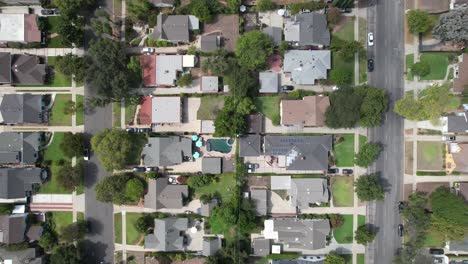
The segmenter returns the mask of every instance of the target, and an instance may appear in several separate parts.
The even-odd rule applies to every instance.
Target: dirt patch
[[[413,193],[413,184],[406,184],[404,185],[403,196],[403,201],[407,201],[409,200],[409,196]]]
[[[145,263],[145,252],[131,251],[127,251],[127,263],[130,260],[132,260],[135,261],[131,263]]]
[[[414,173],[413,168],[414,163],[413,150],[413,142],[411,141],[406,141],[405,144],[405,174],[409,174],[411,175]]]
[[[417,166],[418,170],[431,171],[443,170],[443,146],[442,142],[417,141],[417,146]]]
[[[239,36],[239,15],[218,15],[212,23],[204,25],[204,35],[212,33],[219,33],[222,37],[223,46],[227,50],[232,52],[235,51],[236,43]]]
[[[249,176],[248,179],[247,185],[250,187],[259,188],[263,188],[270,189],[271,177],[275,177],[273,176]]]
[[[428,196],[434,191],[438,188],[442,186],[449,188],[450,184],[447,182],[424,182],[422,183],[417,183],[416,187],[416,191],[422,193],[426,194]]]

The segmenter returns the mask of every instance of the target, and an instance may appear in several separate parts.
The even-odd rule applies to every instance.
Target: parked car
[[[368,59],[367,64],[368,71],[371,72],[374,70],[374,60],[372,59]]]
[[[146,168],[145,170],[145,167],[135,167],[131,170],[134,172],[145,172]]]
[[[456,136],[442,136],[442,141],[454,141],[456,140]]]
[[[148,133],[152,132],[152,129],[150,128],[139,128],[138,131],[138,133]]]
[[[147,172],[157,171],[159,169],[156,167],[146,167],[145,171],[146,169],[146,173]]]
[[[337,168],[329,168],[327,172],[329,174],[335,174],[339,173],[339,169]]]
[[[374,36],[372,32],[369,32],[368,35],[368,46],[373,46],[374,44]]]
[[[190,214],[193,214],[193,212],[191,211],[187,210],[183,212],[188,215]]]
[[[348,175],[353,174],[353,170],[351,169],[343,169],[342,172],[342,174],[344,174]]]
[[[60,15],[61,13],[62,12],[58,9],[54,9],[54,14],[56,15]]]
[[[248,173],[252,173],[261,166],[258,165],[260,164],[255,163],[246,163]]]
[[[285,85],[281,86],[281,89],[284,91],[290,91],[294,90],[294,86],[290,85]]]
[[[400,201],[398,204],[398,207],[399,213],[402,213],[403,210],[405,205],[404,202]]]
[[[154,53],[155,51],[155,49],[153,48],[146,47],[142,49],[142,53]]]
[[[42,9],[41,12],[42,15],[52,15],[54,14],[54,10],[52,9]]]
[[[444,250],[439,248],[430,248],[429,251],[430,254],[435,255],[442,255],[444,254]]]
[[[352,12],[352,8],[341,8],[340,11],[340,13],[351,13]]]
[[[88,148],[84,148],[83,155],[84,160],[87,161],[90,159],[90,152]]]
[[[399,236],[403,236],[404,234],[404,228],[402,224],[399,224],[398,227],[398,232]]]
[[[128,128],[125,130],[129,133],[137,133],[138,131],[138,129],[136,128]]]

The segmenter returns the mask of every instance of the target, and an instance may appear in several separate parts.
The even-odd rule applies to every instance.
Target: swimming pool
[[[233,139],[208,139],[206,143],[206,144],[207,151],[215,151],[223,153],[227,153],[231,152],[232,148],[232,143],[233,145],[234,141]]]

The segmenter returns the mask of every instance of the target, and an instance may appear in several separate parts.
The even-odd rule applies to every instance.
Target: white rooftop
[[[185,67],[195,67],[195,55],[183,55],[182,60],[182,66]]]
[[[152,123],[156,124],[161,123],[181,123],[181,97],[152,97]]]
[[[4,42],[7,41],[15,41],[22,42],[25,40],[24,27],[24,14],[0,14],[0,41]]]

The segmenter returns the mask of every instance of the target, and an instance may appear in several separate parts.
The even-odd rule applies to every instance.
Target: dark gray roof
[[[270,254],[271,240],[269,239],[260,238],[256,238],[254,239],[253,240],[252,246],[253,250],[253,255],[258,256],[262,256],[260,257],[266,256]]]
[[[10,82],[14,84],[18,84],[39,85],[44,84],[46,77],[46,64],[40,64],[39,58],[38,56],[21,54],[12,54],[11,64],[12,82]]]
[[[9,251],[4,248],[0,248],[0,255],[3,260],[11,260],[13,264],[41,264],[46,262],[43,259],[41,255],[39,258],[37,250],[34,248],[28,248],[23,250],[13,251]]]
[[[454,133],[468,133],[468,121],[467,117],[463,116],[448,116],[447,119],[447,132]]]
[[[207,174],[218,174],[222,173],[222,158],[220,157],[204,157],[202,160],[202,173]]]
[[[148,191],[144,198],[144,204],[145,208],[151,208],[156,210],[164,208],[175,209],[179,209],[183,207],[183,199],[188,196],[188,185],[169,184],[168,179],[166,178],[159,178],[155,180],[151,178],[148,182]]]
[[[15,124],[30,123],[39,124],[43,123],[42,95],[23,94],[7,94],[1,95],[0,93],[0,122],[8,124]]]
[[[142,152],[144,164],[148,166],[171,166],[179,164],[183,162],[183,156],[192,157],[192,141],[190,138],[175,136],[168,137],[160,137],[148,138],[148,144],[145,145]]]
[[[267,215],[268,198],[267,190],[265,189],[254,189],[250,191],[251,199],[254,202],[256,214],[261,216],[263,215]]]
[[[264,116],[260,113],[256,113],[258,114],[251,114],[247,116],[248,128],[248,133],[253,133],[251,134],[258,133],[263,133],[264,131]]]
[[[279,74],[275,72],[267,71],[263,72],[260,72],[259,74],[260,88],[259,93],[278,93],[279,83]]]
[[[221,239],[218,237],[205,237],[203,240],[203,246],[202,255],[207,256],[211,256],[215,254],[220,248],[221,250]]]
[[[220,46],[221,42],[220,36],[219,36],[216,34],[211,34],[209,35],[205,35],[201,36],[200,41],[200,49],[205,52],[209,52],[217,50]]]
[[[294,32],[294,38],[296,38],[298,33],[298,40],[293,40],[298,42],[300,46],[313,45],[323,45],[328,46],[330,43],[330,32],[327,26],[327,22],[325,14],[316,13],[315,11],[310,13],[304,13],[296,15],[292,20],[287,22],[286,25],[285,31]],[[297,26],[299,31],[297,32]]]
[[[145,238],[145,248],[154,249],[160,251],[173,251],[184,250],[184,232],[186,232],[189,226],[189,218],[178,218],[172,217],[170,218],[158,219],[154,219],[154,230],[153,234],[147,235]]]
[[[332,148],[332,135],[318,136],[274,136],[268,135],[264,137],[264,148],[265,155],[278,156],[286,156],[286,170],[320,170],[324,171],[328,169],[328,156],[329,152]]]
[[[155,30],[155,39],[161,39],[176,42],[189,42],[189,19],[187,15],[173,15],[159,14],[157,17],[157,24]]]
[[[261,137],[258,133],[253,135],[247,135],[240,138],[239,143],[239,156],[242,157],[256,157],[261,155]]]
[[[10,53],[2,52],[0,52],[0,83],[11,83],[12,76],[11,75],[11,58]]]
[[[275,232],[277,232],[278,237],[277,241],[283,244],[288,249],[292,248],[297,249],[323,249],[326,245],[326,238],[329,234],[331,230],[329,220],[327,219],[306,219],[284,218],[282,219],[273,219],[273,227]]]
[[[19,243],[24,241],[25,232],[26,224],[26,214],[14,214],[12,215],[0,215],[0,243],[11,244]]]
[[[297,207],[301,209],[309,208],[309,204],[314,203],[325,203],[329,201],[329,195],[327,179],[319,178],[291,178],[291,188],[288,193],[289,193],[291,202],[293,207]]]
[[[23,198],[27,196],[33,189],[33,184],[41,184],[41,178],[40,176],[41,172],[41,168],[0,168],[0,198],[5,199],[12,199]]]
[[[0,134],[0,163],[5,163],[12,164],[10,163],[32,164],[36,162],[38,157],[38,152],[40,144],[40,133],[36,132],[30,133],[4,132]]]
[[[269,36],[275,46],[279,46],[281,44],[282,38],[282,29],[278,27],[267,27],[262,30],[263,32],[264,33]]]
[[[211,210],[217,206],[218,206],[218,201],[216,199],[212,199],[210,202],[206,203],[202,203],[201,208],[201,212],[200,212],[202,216],[204,216],[209,217],[211,213]]]
[[[38,225],[34,225],[36,226],[31,226],[29,227],[27,233],[26,231],[26,236],[29,242],[30,241],[37,241],[39,240],[41,235],[43,231],[43,227]]]

